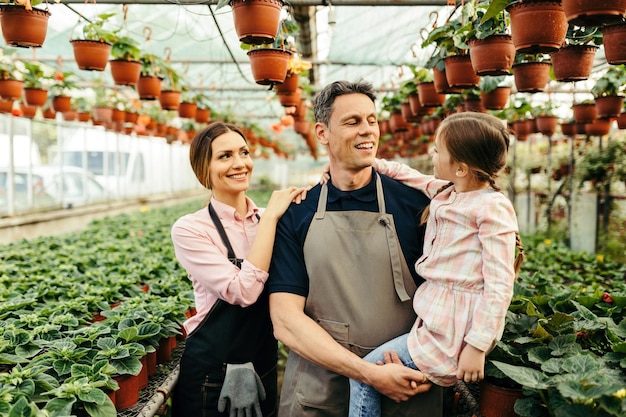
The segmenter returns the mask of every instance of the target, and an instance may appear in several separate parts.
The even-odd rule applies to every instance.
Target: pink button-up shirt
[[[263,210],[258,208],[248,197],[248,211],[244,219],[238,215],[234,208],[212,198],[211,203],[222,223],[236,256],[244,260],[240,269],[229,261],[226,248],[223,243],[206,207],[193,213],[185,215],[176,221],[172,228],[171,233],[177,259],[185,269],[193,285],[197,314],[183,323],[187,334],[191,333],[202,321],[218,298],[235,305],[248,306],[255,303],[261,293],[268,278],[268,272],[260,269],[245,259],[255,238],[258,225],[257,213],[261,214]]]

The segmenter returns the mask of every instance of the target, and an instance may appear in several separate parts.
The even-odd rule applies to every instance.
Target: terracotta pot
[[[71,97],[69,96],[55,96],[52,100],[52,107],[54,111],[64,113],[62,112],[67,112],[71,110]]]
[[[514,81],[518,92],[529,92],[534,93],[543,91],[548,82],[551,64],[547,62],[529,62],[527,63],[514,64],[513,69]]]
[[[127,123],[134,124],[137,122],[139,115],[137,112],[131,111],[125,111],[124,116],[124,122]]]
[[[110,60],[110,66],[111,74],[116,85],[135,86],[139,80],[141,69],[141,64],[139,61],[116,59],[118,60]]]
[[[505,108],[508,102],[510,95],[511,91],[511,87],[503,86],[504,87],[499,87],[487,93],[481,91],[481,97],[483,104],[486,109],[493,110],[500,110]]]
[[[157,372],[157,354],[156,350],[153,352],[147,353],[146,358],[146,364],[148,377],[150,377],[156,374]]]
[[[390,133],[391,133],[389,122],[389,120],[385,119],[378,121],[380,134],[381,137]]]
[[[560,1],[543,1],[541,2],[530,2],[514,3],[507,8],[510,14],[511,28],[511,34],[516,51],[526,53],[549,53],[558,50],[563,43],[567,32],[568,23]]]
[[[298,89],[299,79],[299,74],[288,74],[282,84],[276,84],[275,89],[277,94],[291,94],[295,93]]]
[[[518,141],[525,141],[527,137],[530,133],[528,124],[526,120],[518,120],[513,123],[513,130]]]
[[[24,118],[32,118],[36,115],[37,107],[35,106],[30,106],[24,103],[20,103],[20,109]]]
[[[509,75],[513,63],[515,58],[515,49],[511,35],[493,35],[483,39],[473,39],[469,41],[469,49],[472,67],[477,75],[483,76],[487,75],[492,76],[505,75]]]
[[[140,75],[136,87],[138,95],[141,100],[154,100],[160,97],[161,91],[161,79],[156,76]]]
[[[595,99],[595,103],[597,115],[598,118],[616,118],[621,113],[622,105],[624,101],[624,96],[603,96]]]
[[[309,132],[311,127],[310,122],[306,120],[297,120],[295,121],[294,122],[294,131],[297,133],[303,134]]]
[[[186,118],[195,119],[196,111],[197,111],[197,107],[196,103],[190,102],[181,102],[178,109],[178,113],[179,117],[184,118]]]
[[[207,123],[209,120],[211,113],[210,109],[202,108],[197,108],[195,117],[195,121],[198,123]]]
[[[35,106],[35,107],[44,105],[47,99],[47,94],[48,94],[47,90],[43,89],[33,88],[24,88],[24,99],[27,105],[31,106]]]
[[[301,89],[297,89],[292,93],[277,93],[277,96],[282,107],[294,107],[299,105],[301,101],[301,97],[302,91]]]
[[[162,109],[165,110],[177,110],[180,104],[181,91],[166,90],[162,90],[159,97],[159,101]]]
[[[50,12],[46,10],[37,9],[27,10],[21,5],[4,5],[0,6],[0,25],[6,44],[10,46],[23,47],[41,47],[45,40]]]
[[[572,106],[574,119],[576,123],[590,123],[597,118],[597,111],[594,103],[577,103]]]
[[[147,355],[145,355],[140,359],[141,365],[142,363],[142,368],[138,376],[138,389],[141,390],[147,387],[148,385],[149,378],[148,374],[147,361]]]
[[[231,0],[230,3],[232,10],[234,24],[239,40],[244,43],[255,45],[273,43],[279,27],[280,15],[283,4],[282,0]]]
[[[537,131],[547,136],[553,136],[556,131],[558,120],[557,116],[536,116]]]
[[[23,81],[19,80],[9,79],[0,80],[0,95],[3,99],[12,100],[16,100],[22,97],[23,91]]]
[[[621,112],[617,119],[617,124],[619,129],[626,129],[626,112]]]
[[[0,113],[11,113],[14,105],[14,100],[6,100],[0,99]]]
[[[610,131],[612,120],[610,119],[597,119],[592,122],[585,124],[585,133],[590,136],[602,136],[607,135]]]
[[[570,82],[584,80],[588,79],[592,71],[596,52],[600,48],[592,45],[571,45],[566,46],[551,54],[551,59],[555,77],[557,81],[566,82]]]
[[[422,118],[418,115],[414,115],[411,109],[410,103],[407,101],[401,104],[401,113],[406,122],[412,123],[419,122]]]
[[[116,108],[113,108],[111,114],[111,121],[117,123],[123,123],[125,120],[125,112],[124,110],[120,110]]]
[[[562,134],[567,136],[574,137],[576,134],[576,127],[575,123],[561,123],[560,125]]]
[[[103,71],[107,66],[111,45],[107,42],[95,40],[88,40],[76,39],[70,41],[73,48],[74,57],[79,69],[86,70]]]
[[[420,110],[422,107],[420,99],[418,94],[416,93],[412,93],[408,95],[407,99],[409,103],[410,108],[413,115],[416,116],[420,114]]]
[[[48,107],[43,110],[42,114],[45,119],[55,119],[56,117],[56,112],[50,107]]]
[[[463,88],[470,88],[478,86],[480,78],[474,71],[472,65],[471,60],[469,55],[455,55],[444,58],[445,70],[446,78],[450,87]]]
[[[600,26],[604,24],[619,23],[626,13],[626,0],[599,1],[597,0],[562,0],[563,8],[568,22],[580,26]]]
[[[603,37],[603,43],[605,55],[607,62],[614,65],[626,63],[626,23],[622,23],[620,24],[612,25],[604,27],[601,29]]]
[[[94,122],[101,123],[110,123],[112,120],[112,116],[113,110],[111,107],[107,107],[95,106],[93,109],[93,118]]]
[[[394,133],[408,130],[408,124],[402,115],[403,114],[399,111],[391,113],[389,120],[390,131]]]
[[[62,113],[63,120],[66,121],[73,121],[77,120],[78,116],[78,112],[74,110],[70,110]]]
[[[119,384],[119,388],[116,392],[116,401],[115,405],[118,410],[123,410],[133,406],[139,401],[139,388],[138,386],[139,380],[138,376],[132,375],[117,375],[112,378]]]
[[[434,82],[422,82],[417,85],[419,101],[422,107],[438,107],[442,105],[445,101],[446,95],[438,93],[435,87]]]
[[[286,50],[270,48],[252,49],[248,53],[254,79],[257,84],[268,85],[283,83],[286,77],[288,60],[292,53]]]
[[[77,115],[78,121],[83,122],[88,122],[91,118],[91,113],[86,111],[79,111]]]
[[[435,86],[436,91],[441,94],[456,94],[462,92],[462,88],[452,88],[448,83],[445,71],[442,71],[436,68],[433,68],[433,78]]]
[[[171,360],[171,355],[172,351],[170,343],[169,338],[160,338],[159,345],[156,349],[157,357],[157,364],[161,364],[167,362]]]

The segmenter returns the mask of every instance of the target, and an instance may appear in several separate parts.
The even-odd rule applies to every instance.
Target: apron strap
[[[404,258],[401,253],[394,226],[388,215],[384,214],[379,219],[379,223],[385,227],[390,257],[395,290],[398,297],[402,303],[411,299],[406,290],[402,269],[402,262]]]
[[[320,196],[318,201],[317,210],[315,214],[315,219],[323,219],[325,215],[328,190],[327,184],[326,183],[321,186]],[[376,178],[376,182],[377,196],[379,211],[382,214],[386,214],[386,208],[383,191],[382,184],[380,177],[377,172],[373,171]]]

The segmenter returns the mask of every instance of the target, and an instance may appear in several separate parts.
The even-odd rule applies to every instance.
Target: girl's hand
[[[326,164],[324,167],[323,172],[320,179],[320,184],[324,185],[325,184],[329,181],[330,177],[329,172],[329,168],[330,168],[329,164]]]
[[[476,382],[484,379],[485,353],[471,345],[467,344],[462,350],[459,359],[458,364],[457,379],[462,380],[465,382]]]

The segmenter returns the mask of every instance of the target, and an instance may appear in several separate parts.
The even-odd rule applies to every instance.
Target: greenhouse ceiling
[[[106,84],[113,85],[108,68],[103,72],[78,70],[70,41],[85,22],[93,20],[100,13],[115,13],[113,26],[121,29],[134,38],[143,40],[142,51],[168,56],[172,64],[180,69],[191,88],[207,90],[217,111],[231,114],[237,118],[275,120],[285,113],[272,91],[254,82],[246,52],[242,48],[235,32],[230,6],[216,9],[216,1],[181,1],[137,0],[130,2],[118,0],[95,1],[63,0],[58,3],[48,3],[50,15],[47,36],[42,48],[16,50],[22,58],[42,61],[66,71],[74,71],[85,83],[102,77]],[[438,23],[446,19],[455,9],[445,0],[322,0],[292,0],[286,3],[283,12],[291,14],[301,28],[297,39],[298,50],[305,59],[312,61],[313,69],[310,76],[313,88],[319,88],[337,79],[355,80],[361,78],[370,81],[382,92],[393,89],[411,74],[406,64],[424,65],[431,51],[421,49],[422,35]]]

